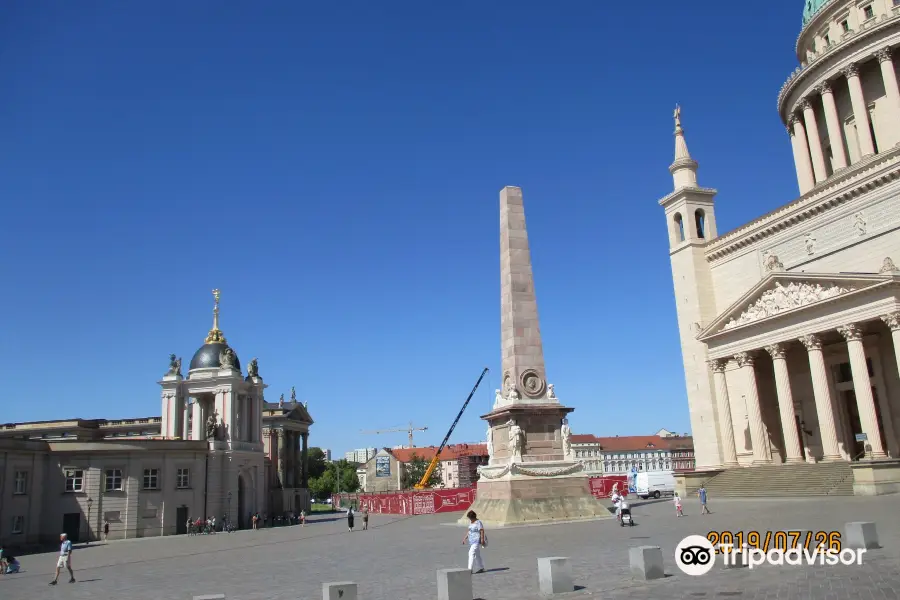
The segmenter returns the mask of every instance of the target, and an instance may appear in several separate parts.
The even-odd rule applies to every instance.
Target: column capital
[[[841,71],[844,76],[848,78],[859,77],[859,69],[857,63],[851,63],[844,67]]]
[[[853,341],[860,341],[862,338],[862,332],[861,327],[857,324],[848,324],[837,328],[837,330],[848,342]]]
[[[821,95],[832,94],[832,89],[829,81],[826,80],[820,84],[816,87],[816,91]]]
[[[880,317],[883,322],[893,331],[900,331],[900,311],[896,311],[882,316]]]
[[[708,361],[708,365],[710,369],[714,372],[719,373],[724,373],[726,367],[728,362],[727,357],[722,359],[713,359]]]
[[[748,366],[753,367],[755,359],[755,356],[750,352],[739,352],[734,355],[734,357],[740,367]]]
[[[810,102],[807,98],[803,98],[798,104],[799,108],[803,111],[812,110],[812,106]]]
[[[816,334],[809,334],[803,336],[799,338],[800,343],[809,351],[816,350],[821,350],[822,346],[822,342],[820,337]]]
[[[285,437],[285,431],[282,429],[277,429],[275,433],[275,435],[280,439],[278,440],[283,440]]]
[[[891,47],[885,47],[878,50],[874,53],[874,57],[878,60],[879,63],[888,62],[892,61]]]
[[[800,123],[800,119],[799,118],[795,113],[791,113],[788,119],[788,123],[790,128],[791,128],[791,133],[793,133],[793,127],[799,123]]]
[[[771,356],[775,360],[784,360],[786,352],[786,344],[782,343],[777,343],[765,347],[765,349]]]

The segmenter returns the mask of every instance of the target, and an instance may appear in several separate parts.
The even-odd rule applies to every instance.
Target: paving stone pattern
[[[537,557],[570,556],[575,585],[582,589],[559,598],[647,599],[826,600],[900,599],[900,497],[850,498],[819,499],[723,500],[709,499],[714,515],[700,517],[697,501],[685,502],[686,518],[676,518],[670,501],[632,506],[637,526],[623,529],[613,520],[488,531],[489,547],[483,551],[488,572],[474,577],[474,597],[486,600],[538,600],[539,595]],[[54,554],[23,556],[23,573],[0,577],[0,598],[64,598],[69,599],[188,600],[201,595],[225,593],[227,600],[319,600],[323,581],[357,581],[360,600],[417,600],[437,598],[436,569],[466,566],[466,547],[461,544],[463,529],[452,525],[458,514],[411,517],[373,515],[369,531],[347,532],[345,520],[316,515],[306,528],[294,527],[193,537],[173,537],[122,541],[76,549],[72,557],[79,583],[46,586],[55,565]],[[687,534],[704,534],[709,530],[843,530],[847,521],[874,520],[884,549],[869,551],[862,566],[769,567],[724,570],[720,565],[703,577],[683,575],[674,564],[674,546]],[[628,570],[628,547],[653,544],[663,547],[667,578],[651,582],[633,581]]]

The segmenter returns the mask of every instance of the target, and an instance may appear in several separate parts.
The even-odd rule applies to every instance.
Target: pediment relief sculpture
[[[773,316],[797,308],[835,297],[853,290],[856,288],[845,288],[832,284],[826,287],[820,284],[799,283],[793,282],[787,285],[776,282],[775,287],[764,292],[756,302],[750,305],[736,318],[730,319],[722,329],[725,330]]]

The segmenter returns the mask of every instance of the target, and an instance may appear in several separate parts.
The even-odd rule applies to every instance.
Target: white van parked
[[[637,474],[636,479],[636,493],[640,498],[645,499],[652,497],[657,499],[666,494],[674,494],[675,488],[675,481],[674,474],[670,472],[648,473],[642,472]]]

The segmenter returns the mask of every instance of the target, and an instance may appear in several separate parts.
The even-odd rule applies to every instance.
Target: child
[[[682,501],[677,491],[674,495],[674,500],[676,511],[676,517],[683,517],[684,515],[682,507]]]
[[[464,544],[469,543],[468,566],[469,570],[477,569],[473,573],[483,573],[485,570],[480,551],[487,543],[485,535],[484,527],[481,521],[477,519],[477,514],[470,510],[466,515],[470,522],[467,533],[462,542]]]
[[[302,527],[305,527],[306,517],[305,509],[300,511],[300,523]]]
[[[367,530],[368,529],[368,525],[369,517],[368,507],[365,507],[363,513],[363,530]]]
[[[20,563],[16,558],[12,556],[8,556],[5,560],[6,564],[5,574],[19,573],[20,569]]]

